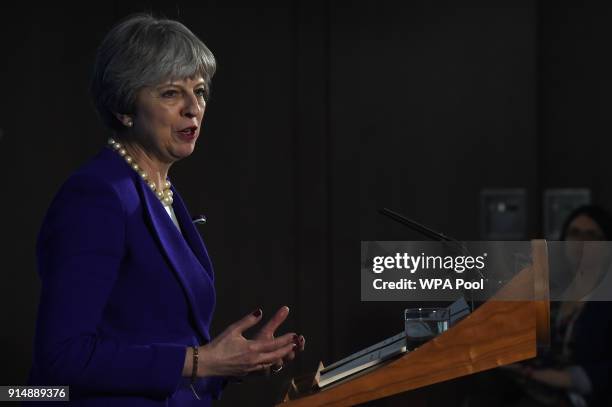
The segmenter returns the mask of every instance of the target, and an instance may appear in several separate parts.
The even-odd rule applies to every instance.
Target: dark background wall
[[[291,307],[290,320],[284,328],[307,336],[307,351],[286,375],[312,371],[320,359],[327,363],[401,330],[402,303],[360,303],[358,265],[360,240],[421,239],[375,213],[386,205],[462,240],[479,239],[479,190],[487,187],[520,187],[528,190],[528,238],[542,236],[541,194],[545,187],[591,187],[595,201],[612,208],[612,192],[607,186],[609,173],[609,79],[612,6],[527,1],[349,2],[345,1],[254,2],[137,2],[128,6],[119,2],[63,8],[4,8],[0,14],[0,48],[2,52],[3,101],[0,111],[0,166],[3,176],[2,268],[0,384],[24,384],[28,370],[39,289],[35,268],[34,246],[37,229],[54,193],[71,172],[100,149],[109,134],[98,122],[87,95],[87,83],[96,46],[113,23],[131,12],[149,10],[182,21],[204,40],[218,58],[218,69],[199,147],[192,157],[174,166],[171,175],[193,213],[205,213],[210,222],[201,229],[216,267],[218,302],[214,333],[259,306],[268,315],[284,303]],[[261,378],[227,391],[219,405],[271,405],[283,388],[282,377],[268,382]]]
[[[609,179],[611,168],[609,154],[611,150],[610,131],[612,123],[611,102],[612,87],[610,42],[612,38],[612,27],[610,23],[612,8],[606,2],[590,2],[579,4],[568,2],[557,4],[546,2],[541,8],[540,31],[540,66],[539,70],[540,92],[539,117],[541,124],[539,135],[543,149],[540,165],[542,169],[542,185],[547,186],[568,186],[583,185],[592,189],[595,201],[600,203],[608,209],[612,207],[612,190]]]

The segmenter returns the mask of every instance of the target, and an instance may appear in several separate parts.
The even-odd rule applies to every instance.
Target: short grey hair
[[[130,16],[113,27],[106,36],[97,50],[90,90],[97,111],[104,123],[113,130],[122,131],[124,127],[114,113],[129,114],[134,112],[135,97],[138,90],[146,86],[153,86],[169,80],[192,78],[200,74],[205,82],[205,99],[208,100],[211,80],[216,69],[215,57],[202,41],[180,22],[167,19],[160,19],[148,14],[137,14]]]

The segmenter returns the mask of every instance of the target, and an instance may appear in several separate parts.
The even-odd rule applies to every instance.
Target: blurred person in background
[[[464,407],[471,407],[496,405],[518,407],[568,406],[585,407],[609,406],[611,401],[610,393],[612,365],[612,304],[607,301],[589,301],[591,295],[608,273],[611,261],[612,217],[601,207],[590,205],[577,208],[568,216],[562,228],[560,239],[565,242],[561,248],[560,263],[553,266],[562,270],[551,270],[552,274],[559,273],[566,275],[561,297],[563,301],[551,302],[551,346],[549,350],[532,360],[507,366],[482,374],[477,378],[478,388],[465,398]]]

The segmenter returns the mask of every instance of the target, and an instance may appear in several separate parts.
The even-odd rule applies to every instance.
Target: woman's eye
[[[176,96],[178,92],[175,90],[167,90],[162,93],[162,97],[166,98],[170,98]]]
[[[200,97],[205,98],[206,94],[206,92],[204,88],[200,88],[196,90],[196,94]]]

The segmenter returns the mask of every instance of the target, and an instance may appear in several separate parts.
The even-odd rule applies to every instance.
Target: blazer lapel
[[[214,274],[212,265],[204,243],[197,229],[194,225],[185,205],[183,200],[176,190],[172,187],[174,202],[173,207],[184,237],[210,278],[214,281]]]
[[[161,203],[149,188],[145,186],[143,182],[138,182],[145,210],[148,214],[154,231],[159,239],[160,244],[184,289],[193,313],[196,326],[202,336],[206,341],[210,340],[208,329],[210,325],[211,316],[215,301],[213,283],[209,273],[204,271],[202,266],[187,245],[184,239],[166,212]],[[202,314],[202,309],[211,311],[205,315]]]

